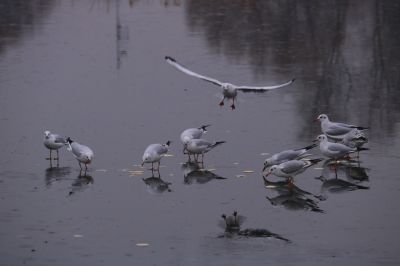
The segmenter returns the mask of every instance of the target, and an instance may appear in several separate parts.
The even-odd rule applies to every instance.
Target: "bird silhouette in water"
[[[292,242],[291,241],[277,234],[273,233],[266,229],[252,229],[250,228],[241,230],[241,226],[246,219],[247,218],[239,214],[235,210],[232,215],[228,216],[224,214],[221,215],[222,219],[219,224],[221,227],[225,229],[225,234],[219,237],[227,237],[229,238],[235,236],[235,235],[247,237],[270,237],[282,240],[288,243]]]

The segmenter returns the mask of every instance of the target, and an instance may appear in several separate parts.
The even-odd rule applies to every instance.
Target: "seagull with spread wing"
[[[222,87],[223,91],[223,98],[219,105],[222,106],[224,105],[224,99],[232,99],[232,103],[231,108],[235,110],[235,100],[237,95],[237,91],[250,92],[263,92],[283,87],[289,85],[294,82],[295,78],[290,81],[282,84],[271,86],[256,87],[254,86],[239,86],[229,83],[225,83],[220,81],[216,79],[201,75],[190,70],[185,67],[177,62],[174,58],[167,56],[166,55],[165,59],[169,64],[173,66],[177,69],[189,75],[209,82]]]

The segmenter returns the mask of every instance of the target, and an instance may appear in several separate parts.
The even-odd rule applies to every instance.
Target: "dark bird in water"
[[[223,228],[225,228],[225,235],[219,237],[232,237],[236,235],[240,236],[249,237],[271,237],[282,240],[286,242],[290,243],[291,241],[277,234],[273,233],[266,229],[252,229],[250,228],[241,230],[241,226],[246,219],[243,215],[238,215],[237,211],[234,211],[232,215],[228,216],[222,214],[223,221],[218,224]]]
[[[242,224],[246,219],[244,216],[238,215],[237,211],[234,211],[232,215],[231,216],[227,216],[224,214],[221,216],[223,219],[225,223],[225,231],[228,232],[238,232],[240,229],[240,227]]]

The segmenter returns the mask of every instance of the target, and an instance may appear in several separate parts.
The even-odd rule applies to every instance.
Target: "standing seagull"
[[[337,160],[343,158],[348,157],[350,153],[358,152],[356,151],[359,150],[366,150],[366,148],[352,148],[340,143],[337,143],[329,142],[327,136],[323,134],[320,134],[315,141],[319,141],[320,150],[323,155],[329,158]]]
[[[87,146],[78,143],[74,141],[69,137],[68,136],[67,141],[69,146],[68,149],[72,152],[73,156],[77,159],[81,170],[82,170],[81,162],[85,165],[85,172],[87,169],[87,164],[89,164],[92,162],[94,154],[92,150]]]
[[[277,153],[266,159],[264,163],[264,167],[262,171],[265,171],[266,168],[270,166],[280,164],[287,161],[297,159],[303,158],[310,155],[311,154],[307,154],[307,151],[317,146],[319,146],[315,144],[312,144],[312,145],[304,147],[304,148],[297,149],[287,150]]]
[[[51,161],[52,159],[52,150],[56,150],[57,156],[54,160],[59,160],[59,152],[58,150],[62,147],[67,144],[66,140],[62,137],[57,134],[54,134],[47,130],[43,133],[45,134],[43,142],[46,148],[48,148],[50,152],[49,158],[46,158],[46,159]]]
[[[292,181],[294,176],[304,172],[306,169],[319,162],[323,160],[321,159],[312,159],[308,160],[305,159],[301,160],[292,160],[282,163],[278,165],[273,165],[270,169],[266,176],[270,175],[268,174],[273,174],[279,177],[287,178],[290,181]]]
[[[161,157],[168,152],[168,149],[172,141],[168,141],[164,144],[150,144],[146,149],[144,152],[142,159],[142,167],[145,163],[149,163],[153,164],[151,170],[154,170],[154,163],[158,161],[158,166],[157,170],[159,170]]]
[[[237,95],[237,91],[250,92],[266,92],[264,91],[280,88],[289,85],[294,82],[295,79],[293,79],[289,82],[277,85],[271,86],[256,87],[254,86],[239,86],[229,83],[224,83],[213,78],[201,75],[190,70],[180,64],[172,57],[166,56],[165,59],[166,61],[177,69],[191,76],[196,77],[222,87],[223,91],[223,98],[219,105],[222,106],[224,105],[224,99],[232,99],[232,103],[231,108],[235,110],[235,100]]]
[[[365,127],[348,124],[330,121],[328,116],[325,114],[320,114],[317,118],[321,123],[321,127],[322,133],[326,135],[328,137],[335,140],[342,140],[345,134],[346,134],[352,130],[352,129],[356,129],[361,130],[368,129],[368,127]]]
[[[195,156],[196,161],[197,160],[199,155],[201,155],[202,160],[200,161],[203,161],[204,154],[221,144],[225,143],[225,141],[210,142],[204,139],[191,139],[185,146],[186,150],[188,151],[189,155],[192,154],[197,155],[197,159]]]
[[[211,126],[209,125],[202,125],[201,127],[195,128],[189,128],[185,130],[181,133],[180,138],[183,144],[185,144],[192,139],[199,139],[201,138],[203,134],[207,132],[207,127]]]
[[[187,153],[185,145],[192,139],[200,139],[204,133],[205,134],[207,131],[207,127],[211,126],[209,125],[202,125],[201,127],[197,128],[189,128],[185,130],[181,133],[180,138],[182,142],[184,145],[183,154]],[[189,158],[190,156],[188,152]]]

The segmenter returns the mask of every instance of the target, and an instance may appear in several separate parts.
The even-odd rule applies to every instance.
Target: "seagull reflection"
[[[327,178],[330,178],[340,176],[344,177],[350,181],[357,182],[368,181],[369,179],[367,172],[369,169],[360,166],[360,162],[352,160],[342,160],[337,162],[332,160],[328,160],[324,163],[322,175]]]
[[[152,194],[158,194],[162,193],[166,191],[171,192],[171,189],[168,187],[172,184],[170,182],[166,182],[163,180],[162,180],[160,176],[154,176],[154,171],[153,174],[151,177],[145,178],[142,179],[146,185],[146,187],[149,193]]]
[[[219,238],[231,238],[236,236],[251,237],[270,237],[282,240],[286,242],[290,243],[291,241],[277,234],[273,233],[266,229],[253,229],[249,228],[241,230],[241,226],[246,219],[246,217],[238,214],[235,210],[232,215],[228,216],[224,214],[221,215],[222,219],[223,220],[219,220],[218,225],[225,230],[224,234],[219,236]]]
[[[362,170],[358,166],[352,174],[352,176],[348,174],[353,170],[349,170],[350,165],[340,162],[337,165],[335,160],[335,162],[327,161],[324,165],[321,176],[316,178],[322,181],[321,191],[322,197],[326,198],[326,192],[334,193],[338,193],[357,190],[362,189],[369,189],[369,187],[363,186],[356,183],[347,181],[341,178],[345,177],[346,179],[354,180],[353,177],[358,177],[363,176]],[[334,168],[332,164],[336,164]],[[354,173],[358,171],[357,175]],[[361,175],[359,174],[361,170]]]
[[[204,167],[203,163],[189,161],[181,165],[184,178],[184,183],[187,184],[194,184],[192,183],[204,184],[210,181],[215,179],[220,180],[225,179],[227,179],[216,174],[211,171],[204,169]]]
[[[46,186],[50,186],[51,185],[55,182],[63,179],[71,173],[71,167],[50,167],[46,169],[45,174],[45,180]]]
[[[69,193],[69,195],[71,195],[77,192],[80,192],[85,190],[89,187],[94,183],[94,181],[93,177],[87,174],[86,171],[80,171],[79,175],[78,176],[74,181],[71,186],[71,190]]]
[[[277,191],[279,195],[272,198],[267,196],[266,197],[271,204],[271,205],[276,206],[281,205],[287,209],[292,210],[307,210],[315,212],[323,213],[324,211],[320,209],[317,203],[314,199],[310,198],[311,196],[318,199],[321,199],[321,197],[301,189],[294,184],[293,181],[282,181],[274,182],[270,181],[263,177],[264,181],[264,184],[267,189],[271,189]]]

